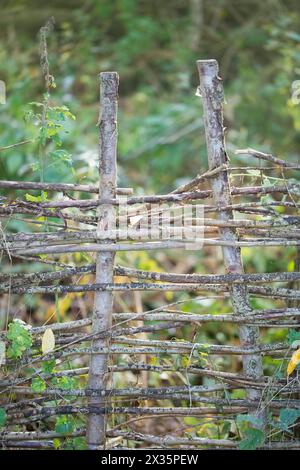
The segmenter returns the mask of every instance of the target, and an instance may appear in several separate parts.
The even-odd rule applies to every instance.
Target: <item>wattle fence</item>
[[[44,294],[57,301],[64,294],[83,296],[94,292],[94,315],[72,321],[30,326],[14,321],[1,332],[2,350],[10,351],[3,360],[0,385],[0,443],[3,448],[62,448],[69,438],[74,446],[91,449],[132,448],[247,448],[300,449],[297,421],[300,411],[297,348],[300,308],[300,271],[296,261],[294,272],[244,273],[241,248],[300,247],[299,184],[287,176],[287,172],[299,170],[300,166],[252,149],[237,150],[238,155],[260,160],[258,165],[232,166],[225,150],[223,119],[223,88],[215,59],[197,62],[200,79],[198,94],[202,98],[209,170],[166,195],[134,196],[130,188],[117,188],[117,132],[118,76],[114,71],[100,74],[100,119],[99,186],[76,184],[0,181],[0,190],[4,196],[0,206],[2,263],[5,268],[0,275],[0,295],[8,301],[13,296]],[[116,265],[115,254],[122,251],[161,250],[176,250],[178,258],[202,249],[202,246],[222,247],[225,274],[184,274],[148,271]],[[187,298],[231,300],[232,312],[201,314],[182,310],[184,299],[148,311],[130,312],[113,312],[114,293],[131,291],[186,292]],[[192,339],[154,339],[154,334],[161,331],[161,337],[185,325],[198,332],[208,323],[219,323],[236,329],[239,340],[235,345],[198,343]],[[30,201],[19,198],[12,200],[5,196],[7,190],[36,190],[59,193],[64,196],[52,200]],[[41,228],[34,233],[11,233],[5,230],[6,223],[17,215]],[[260,330],[287,328],[293,332],[291,341],[267,343],[261,341]],[[182,420],[189,417],[201,423],[222,423],[219,437],[197,433]],[[65,253],[95,253],[95,264],[66,265],[60,259]],[[217,367],[215,359],[219,357],[242,357],[242,369],[238,372]],[[251,300],[255,298],[269,298],[278,304],[272,309],[253,309]],[[255,177],[259,185],[234,187],[235,174],[245,171],[245,181]],[[277,358],[281,374],[265,375],[265,359]],[[22,273],[23,260],[46,265],[42,272]],[[170,423],[169,433],[151,432],[150,421]],[[151,386],[155,376],[171,378],[167,386]],[[270,184],[272,171],[281,174],[281,183]],[[80,283],[81,276],[94,275],[93,282]],[[288,376],[285,367],[291,359]],[[183,212],[185,216],[183,231],[181,226]],[[132,374],[139,379],[132,384]],[[91,198],[80,198],[86,192]],[[249,428],[242,434],[245,422]]]

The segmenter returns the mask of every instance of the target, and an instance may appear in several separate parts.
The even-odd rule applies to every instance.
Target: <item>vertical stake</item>
[[[111,199],[116,197],[116,166],[117,132],[118,87],[119,79],[117,72],[102,72],[100,76],[100,109],[101,115],[99,123],[100,133],[99,158],[99,174],[100,180],[99,199]],[[89,405],[101,409],[99,414],[91,412],[88,417],[87,430],[87,441],[89,449],[93,450],[105,445],[107,418],[105,411],[108,405],[108,398],[99,396],[89,398]],[[112,322],[113,293],[107,291],[95,292],[92,330],[92,334],[96,334],[102,331],[110,331]],[[92,390],[105,390],[108,385],[108,354],[91,353],[88,388]],[[112,283],[115,253],[102,251],[96,254],[96,283]],[[111,205],[100,205],[98,212],[98,221],[97,232],[100,239],[104,231],[115,228],[115,208]],[[92,350],[98,351],[104,348],[110,348],[110,338],[106,336],[105,338],[97,338],[92,341]],[[107,243],[112,243],[108,238]]]
[[[216,60],[198,60],[197,64],[200,80],[200,92],[203,103],[205,132],[206,138],[209,168],[211,170],[222,166],[228,164],[228,158],[226,153],[223,123],[223,102],[224,98],[222,81],[218,74],[219,68]],[[213,195],[215,204],[218,207],[231,205],[231,200],[230,187],[227,169],[224,170],[211,179]],[[231,284],[230,291],[231,300],[235,314],[243,315],[252,314],[252,309],[250,305],[248,293],[246,284]],[[239,247],[227,247],[223,246],[223,256],[225,268],[228,273],[240,274],[244,273],[240,249]],[[243,355],[243,367],[245,375],[254,379],[258,379],[263,375],[262,362],[261,358],[259,354],[253,354],[249,355]],[[239,327],[239,336],[241,344],[244,348],[255,348],[259,342],[259,327],[243,325]],[[221,239],[231,242],[236,242],[238,239],[235,228],[220,228]],[[221,210],[219,214],[220,219],[226,221],[234,219],[233,210]],[[261,396],[261,391],[249,388],[247,391],[248,398],[252,400],[260,400]]]

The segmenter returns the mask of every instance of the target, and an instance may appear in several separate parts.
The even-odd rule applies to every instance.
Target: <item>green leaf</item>
[[[33,172],[35,172],[39,171],[41,167],[39,163],[37,162],[30,164],[30,166]]]
[[[55,368],[56,362],[55,360],[51,360],[47,361],[44,361],[42,364],[42,368],[43,372],[47,374],[51,374],[52,373],[54,368]]]
[[[46,144],[47,136],[47,129],[44,125],[43,127],[40,127],[38,135],[38,140],[42,146]]]
[[[73,438],[67,441],[65,448],[67,450],[86,450],[87,448],[87,443],[85,438],[83,437],[75,437],[77,438]]]
[[[59,121],[65,121],[66,119],[70,119],[75,120],[76,118],[69,110],[66,106],[58,106],[56,107],[52,107],[48,109],[47,115],[47,119],[48,119],[54,122]]]
[[[241,414],[237,416],[237,423],[239,424],[244,423],[242,422],[248,423],[258,428],[263,426],[263,422],[262,419],[250,414],[247,414],[243,415]]]
[[[58,133],[56,133],[52,136],[52,140],[59,148],[62,144],[62,140]]]
[[[26,192],[25,197],[26,201],[31,202],[42,202],[42,196],[34,196],[27,193]]]
[[[289,426],[290,426],[296,422],[299,417],[300,419],[300,410],[288,408],[286,408],[280,410],[280,416],[279,414],[280,422],[280,428],[285,431],[288,431]]]
[[[0,408],[0,427],[1,427],[5,426],[7,418],[7,416],[6,412],[4,408]]]
[[[198,357],[199,357],[199,354],[204,353],[209,354],[211,345],[207,343],[202,343],[204,344],[199,344],[197,348],[195,348],[195,356]]]
[[[63,159],[71,155],[64,149],[58,149],[51,152],[50,151],[50,156],[54,158],[59,158]]]
[[[46,391],[47,386],[45,381],[38,377],[36,377],[32,379],[31,388],[34,392],[43,392],[45,389]]]
[[[53,159],[58,159],[70,166],[71,164],[72,166],[72,161],[71,154],[67,151],[64,149],[57,149],[51,152],[50,153],[50,157],[55,158]]]
[[[239,449],[242,450],[254,450],[261,446],[263,444],[264,440],[264,435],[263,431],[254,428],[250,428],[245,431],[245,436],[246,436],[239,444]]]
[[[296,342],[300,341],[300,332],[293,329],[290,329],[288,333],[288,343],[291,345],[293,345],[294,342]],[[295,346],[297,346],[296,344]]]
[[[58,384],[57,384],[59,387],[60,388],[64,390],[69,390],[75,388],[76,388],[76,379],[73,377],[61,377],[60,379],[59,377]]]
[[[191,360],[191,358],[190,357],[186,355],[182,355],[180,360],[180,364],[182,368],[186,368],[189,367]]]
[[[74,423],[72,418],[70,418],[67,416],[61,416],[56,419],[55,430],[57,433],[64,434],[73,432],[75,427]]]

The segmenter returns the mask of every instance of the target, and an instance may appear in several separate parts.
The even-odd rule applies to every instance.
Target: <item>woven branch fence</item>
[[[30,273],[14,269],[0,274],[0,294],[7,299],[22,295],[45,294],[57,300],[61,294],[94,295],[94,314],[74,321],[46,324],[28,329],[33,342],[20,357],[8,357],[2,369],[0,388],[0,405],[6,424],[0,430],[0,443],[3,448],[55,449],[66,439],[85,436],[88,449],[133,448],[238,448],[241,437],[236,419],[238,414],[252,417],[258,432],[263,431],[265,438],[258,446],[264,449],[299,449],[300,444],[295,427],[285,433],[270,431],[267,416],[279,417],[281,409],[300,410],[298,372],[289,375],[264,375],[265,358],[274,358],[281,364],[290,359],[296,346],[287,342],[264,343],[260,338],[260,329],[297,328],[299,324],[300,278],[299,267],[292,272],[244,273],[240,248],[300,246],[299,207],[300,184],[285,177],[288,171],[300,170],[300,166],[252,149],[238,150],[240,158],[252,156],[260,161],[258,166],[232,167],[225,149],[223,121],[223,88],[215,59],[197,62],[200,79],[198,94],[202,98],[208,162],[208,170],[170,193],[163,195],[134,196],[131,189],[116,187],[118,76],[115,72],[100,73],[100,120],[99,185],[0,181],[0,190],[37,190],[62,193],[64,198],[35,202],[19,198],[12,201],[4,197],[0,206],[2,260],[10,260],[11,269],[21,262],[43,263],[47,269]],[[202,249],[202,245],[222,248],[225,274],[184,274],[148,271],[116,265],[115,256],[117,251],[176,250],[177,257]],[[120,292],[182,292],[200,301],[218,298],[220,302],[231,301],[231,312],[202,314],[181,310],[184,299],[148,311],[128,312],[113,312],[113,297]],[[218,322],[238,329],[237,344],[204,344],[181,338],[162,340],[154,339],[155,333],[164,333],[186,325],[198,332],[207,324]],[[203,234],[194,246],[189,238],[184,239],[176,222],[176,210],[196,205],[202,209],[203,217],[191,217],[189,229],[200,228]],[[230,422],[227,437],[201,437],[183,422],[186,417],[196,418],[203,423]],[[154,205],[159,219],[168,205],[174,212],[171,218],[171,230],[162,238],[163,224],[157,224],[156,237],[149,239],[146,228]],[[37,233],[12,233],[4,230],[5,222],[15,218],[23,219],[41,228]],[[76,266],[62,263],[61,254],[95,252],[95,263]],[[261,185],[234,187],[235,174],[242,169],[261,175]],[[257,310],[252,307],[251,298],[268,298],[277,302],[278,308]],[[170,430],[161,434],[150,431],[149,422],[159,419],[161,423],[171,420]],[[279,184],[265,185],[263,175],[280,171],[283,181]],[[66,420],[62,428],[53,427],[56,417],[78,417],[75,428]],[[56,344],[41,352],[41,344],[50,329]],[[230,358],[242,358],[242,371],[230,371]],[[156,375],[167,379],[168,386],[151,386]],[[228,369],[217,367],[217,357],[228,357]],[[1,341],[9,348],[10,340],[5,327],[1,334]],[[96,195],[87,199],[74,199],[69,193]],[[80,283],[81,276],[94,275],[94,282]],[[120,202],[125,200],[127,213],[122,212]],[[173,376],[181,379],[180,386]],[[263,198],[272,195],[272,201]]]

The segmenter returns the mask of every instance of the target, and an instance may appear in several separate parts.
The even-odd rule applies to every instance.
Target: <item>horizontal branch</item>
[[[300,279],[300,272],[254,273],[256,274],[223,274],[219,275],[183,274],[166,273],[146,271],[120,266],[117,266],[114,271],[115,275],[133,278],[157,281],[164,281],[172,283],[201,284],[231,284],[243,282],[250,283],[294,282]],[[60,271],[50,272],[24,273],[14,273],[0,274],[0,281],[7,283],[0,285],[0,292],[14,292],[15,288],[19,287],[24,289],[26,285],[36,282],[46,282],[59,280],[76,275],[95,273],[95,265],[91,264],[79,267],[69,267]],[[30,288],[34,288],[32,285]]]
[[[173,446],[211,447],[216,449],[223,448],[236,448],[238,444],[237,442],[227,439],[212,439],[196,437],[178,437],[170,435],[162,436],[157,436],[129,431],[108,431],[107,435],[111,437],[123,437],[124,440],[132,440],[142,442],[147,442],[159,446],[159,448],[167,448]],[[260,447],[262,449],[300,449],[300,441],[282,441],[278,442],[274,442]]]
[[[261,159],[275,164],[285,168],[300,169],[300,165],[295,163],[291,163],[282,159],[272,156],[274,155],[264,153],[260,151],[255,150],[251,148],[246,148],[248,149],[237,149],[234,154],[241,155],[250,155],[259,159]]]
[[[17,432],[13,431],[9,432],[6,431],[0,432],[0,446],[2,441],[4,445],[6,440],[15,441],[20,441],[24,440],[24,441],[52,439],[58,438],[75,437],[83,436],[85,433],[85,429],[80,429],[67,433],[58,433],[54,431],[46,431],[42,432],[38,431],[27,432],[29,431]]]
[[[18,146],[20,146],[24,145],[28,143],[32,143],[34,141],[30,139],[29,139],[27,140],[26,140],[9,145],[1,147],[0,148],[0,152],[4,151],[9,150]]]
[[[70,389],[66,390],[57,388],[57,389],[48,388],[41,392],[35,392],[29,387],[12,386],[11,389],[14,393],[24,395],[40,395],[57,398],[66,396],[83,397],[103,397],[108,396],[112,397],[141,398],[155,398],[163,400],[164,399],[189,399],[194,393],[201,394],[211,393],[217,391],[222,391],[227,386],[221,385],[216,385],[212,386],[185,386],[153,388],[138,388],[102,389]],[[215,403],[208,398],[204,399],[203,403]],[[195,397],[195,400],[203,401],[199,397]]]
[[[159,291],[163,292],[168,291],[180,292],[184,291],[189,292],[203,292],[207,291],[212,292],[229,292],[229,285],[209,284],[181,284],[169,283],[169,284],[130,282],[132,283],[117,283],[95,284],[78,285],[38,286],[15,287],[7,291],[16,294],[64,294],[73,292],[80,293],[84,292],[105,291]],[[248,292],[258,296],[264,296],[277,298],[300,299],[300,291],[292,289],[254,286],[248,285]]]
[[[39,208],[56,208],[61,209],[74,207],[79,208],[90,208],[97,207],[100,205],[120,205],[120,199],[108,198],[106,199],[69,200],[40,202],[29,203],[21,200],[14,201],[14,205],[26,205],[26,207]],[[211,190],[202,190],[200,191],[189,192],[177,194],[155,195],[137,196],[128,198],[126,201],[126,205],[142,204],[169,202],[174,202],[191,201],[208,198],[212,196]],[[231,187],[231,196],[254,195],[260,194],[258,195],[277,193],[292,194],[299,195],[300,185],[296,183],[292,183],[284,185],[242,187]]]
[[[228,165],[222,165],[222,166],[212,169],[214,170],[209,170],[202,174],[198,175],[190,181],[187,183],[180,186],[171,193],[172,194],[178,194],[190,191],[191,190],[200,184],[201,182],[211,178],[217,174],[223,171],[228,171]]]
[[[91,406],[61,405],[49,407],[42,407],[38,409],[26,409],[16,415],[8,415],[9,423],[17,419],[19,424],[23,424],[46,419],[52,416],[62,415],[85,414],[93,413],[99,415],[103,414],[120,415],[136,415],[141,416],[145,415],[178,416],[208,416],[212,414],[226,415],[235,414],[246,412],[250,409],[257,409],[261,406],[259,401],[245,400],[238,399],[232,400],[232,404],[228,404],[228,400],[225,399],[201,398],[196,398],[200,402],[212,404],[210,407],[133,407],[121,407],[103,408],[96,406]],[[285,407],[286,400],[274,400],[269,403],[268,408],[278,410]],[[299,401],[292,399],[289,403],[289,408],[296,409],[300,409]],[[24,412],[27,418],[20,418]]]
[[[233,284],[234,283],[248,283],[283,282],[288,282],[300,280],[300,272],[254,273],[256,274],[228,274],[218,275],[210,274],[206,275],[196,274],[180,274],[145,271],[121,266],[116,266],[116,273],[120,275],[142,279],[180,283],[218,284],[227,283]]]
[[[186,342],[165,341],[151,340],[135,340],[127,338],[113,338],[113,345],[109,348],[96,349],[88,347],[86,348],[65,348],[39,356],[30,354],[24,355],[22,359],[18,361],[19,367],[30,364],[37,363],[42,361],[77,355],[106,354],[120,355],[121,354],[128,354],[132,356],[134,354],[160,354],[160,353],[173,355],[174,354],[188,354],[199,351],[211,355],[216,355],[220,354],[227,355],[244,355],[259,354],[272,356],[292,349],[287,343],[279,343],[258,345],[252,348],[245,348],[237,346],[206,344]],[[15,364],[15,360],[9,359],[6,361],[7,365]],[[117,344],[126,344],[132,347],[120,346]]]
[[[68,183],[54,183],[36,182],[32,182],[10,181],[0,180],[0,189],[27,190],[36,190],[55,191],[62,192],[75,191],[99,194],[99,186],[97,185],[72,184]],[[117,188],[117,195],[131,195],[133,192],[132,188]]]
[[[209,321],[218,322],[241,322],[267,320],[276,320],[282,318],[297,317],[300,313],[300,308],[294,308],[272,309],[253,310],[251,314],[237,316],[233,313],[219,314],[198,314],[190,312],[183,312],[176,310],[172,310],[163,306],[154,310],[136,313],[137,312],[121,312],[113,313],[113,317],[117,322],[126,320],[130,321],[137,320],[154,321],[159,320],[174,321],[184,321],[211,322]],[[84,319],[61,323],[51,323],[51,329],[58,332],[60,331],[64,332],[85,327],[91,324],[91,318],[86,318]],[[35,327],[30,330],[32,335],[43,334],[49,325],[39,327]]]
[[[197,238],[196,240],[186,239],[188,240],[174,240],[141,242],[123,243],[113,243],[107,244],[103,243],[93,244],[63,245],[45,246],[14,251],[12,254],[21,255],[52,254],[84,252],[96,252],[136,251],[153,250],[176,249],[196,250],[197,251],[205,245],[208,246],[247,247],[270,246],[274,247],[281,246],[300,246],[300,240],[288,239],[281,238],[275,239],[248,238],[247,241],[240,241],[232,242],[220,239]],[[3,246],[2,251],[6,251]]]

